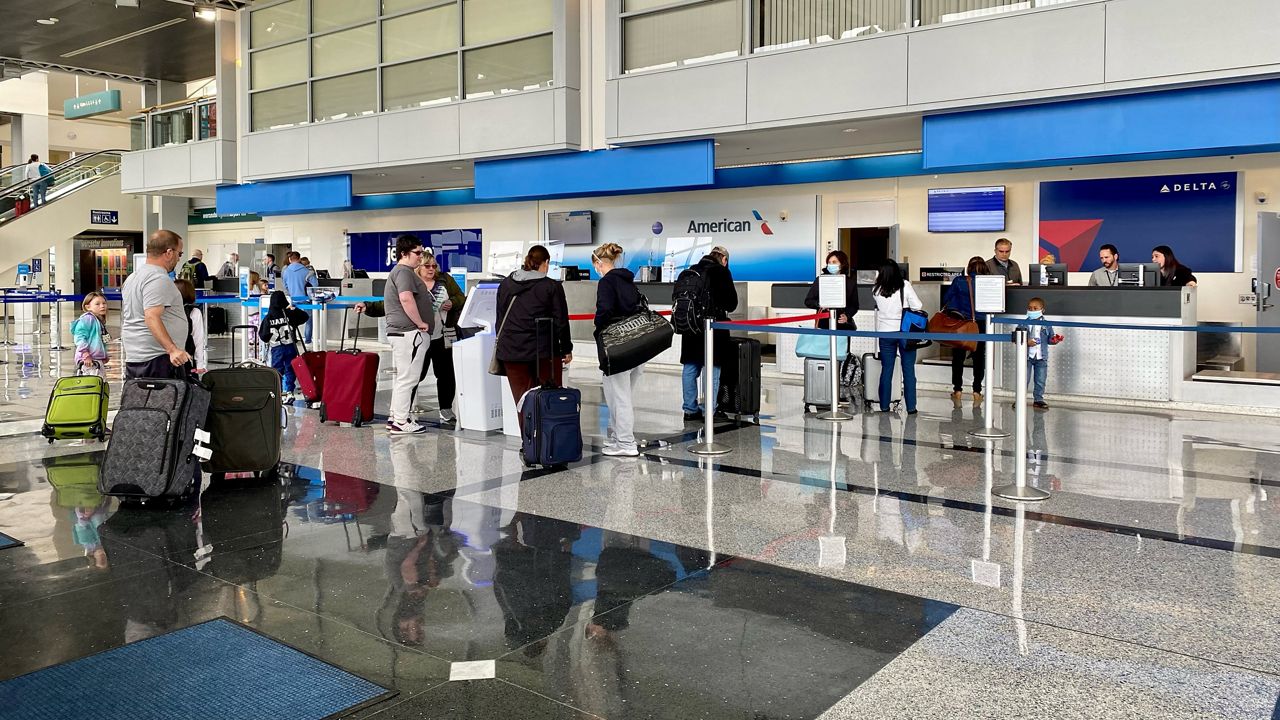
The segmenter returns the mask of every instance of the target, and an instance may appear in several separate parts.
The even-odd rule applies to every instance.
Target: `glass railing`
[[[37,211],[45,205],[56,201],[101,178],[118,174],[123,150],[108,150],[78,156],[52,167],[50,174],[34,180],[23,179],[0,189],[0,225],[9,222],[29,212]]]
[[[200,98],[148,108],[143,114],[130,118],[131,128],[131,150],[140,150],[178,145],[217,137],[217,115],[215,98]]]
[[[0,168],[0,190],[25,181],[26,164],[17,164]]]

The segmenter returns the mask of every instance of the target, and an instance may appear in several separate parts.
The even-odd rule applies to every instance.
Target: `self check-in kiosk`
[[[488,374],[488,369],[495,350],[496,336],[498,283],[479,283],[469,291],[458,322],[459,328],[480,328],[480,331],[453,343],[454,365],[457,382],[457,412],[459,428],[483,431],[495,430],[503,426],[503,399],[510,394],[503,377]]]

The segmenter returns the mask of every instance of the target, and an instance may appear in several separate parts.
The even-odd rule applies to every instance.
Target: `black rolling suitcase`
[[[99,490],[102,494],[137,500],[184,497],[194,490],[193,483],[200,460],[208,456],[206,425],[211,394],[193,375],[180,379],[132,379],[125,384],[99,480]]]
[[[758,422],[761,404],[761,342],[755,339],[731,337],[728,341],[729,354],[721,368],[721,386],[718,409],[726,413],[740,416],[751,416]]]
[[[230,332],[230,326],[228,312],[226,308],[215,305],[206,305],[205,310],[207,321],[207,334],[211,336],[214,335],[224,335]]]
[[[282,430],[281,377],[277,370],[255,361],[245,361],[227,368],[206,372],[202,380],[211,393],[208,428],[212,436],[210,444],[211,456],[202,466],[209,473],[266,472],[275,468],[280,459]]]
[[[583,443],[581,432],[581,395],[579,389],[558,387],[549,379],[545,383],[526,392],[520,403],[522,438],[521,459],[526,466],[539,465],[546,467],[557,466],[581,460]],[[547,347],[553,346],[553,322],[549,319],[537,319],[535,323],[535,343],[540,350],[543,346],[542,337],[547,338]]]

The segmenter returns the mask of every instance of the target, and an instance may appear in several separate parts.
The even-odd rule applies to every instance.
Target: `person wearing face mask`
[[[1045,410],[1049,408],[1044,399],[1048,368],[1048,348],[1062,341],[1062,335],[1056,335],[1052,326],[1045,324],[1020,326],[1029,332],[1028,349],[1028,374],[1033,387],[1033,405],[1036,409]],[[1040,321],[1044,320],[1045,302],[1037,296],[1028,301],[1026,319]]]
[[[846,297],[845,306],[837,311],[837,328],[841,330],[857,330],[854,315],[859,311],[859,304],[856,274],[852,271],[848,257],[843,251],[835,250],[827,254],[822,274],[827,275],[846,275],[845,293]],[[826,314],[829,310],[819,306],[819,279],[815,278],[805,299],[805,306]],[[822,327],[827,326],[824,321]]]

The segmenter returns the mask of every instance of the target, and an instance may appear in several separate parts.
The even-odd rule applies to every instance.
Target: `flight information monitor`
[[[928,189],[928,232],[997,232],[1005,230],[1006,210],[1004,185],[1003,186]]]

